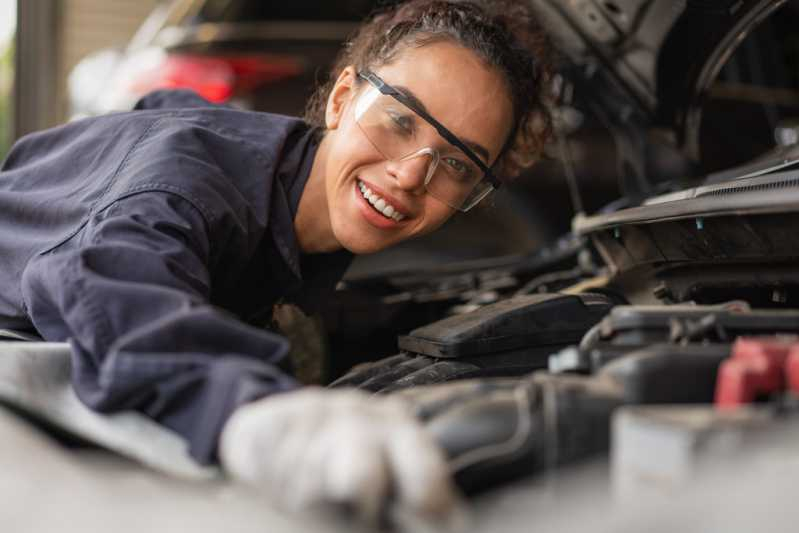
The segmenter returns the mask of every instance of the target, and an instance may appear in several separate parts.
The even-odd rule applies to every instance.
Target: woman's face
[[[356,122],[354,109],[359,95],[370,86],[364,81],[357,82],[357,74],[351,66],[341,74],[329,97],[326,117],[328,132],[320,148],[325,154],[325,194],[331,230],[338,244],[355,253],[371,253],[418,235],[426,234],[442,225],[456,211],[426,192],[424,183],[429,157],[421,156],[402,161],[389,160],[378,151]],[[502,76],[486,65],[476,54],[454,43],[439,42],[419,47],[407,47],[391,63],[373,70],[386,83],[414,96],[432,116],[468,145],[483,147],[488,156],[488,166],[495,161],[512,125],[512,103]],[[430,147],[443,153],[454,149],[429,127],[423,133],[427,138],[417,140],[420,147]],[[393,216],[385,216],[387,204],[392,206]],[[378,205],[384,213],[372,206],[381,199],[386,203]]]

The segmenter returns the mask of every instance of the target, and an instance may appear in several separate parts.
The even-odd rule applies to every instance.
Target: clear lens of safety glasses
[[[465,211],[471,208],[495,188],[486,178],[484,171],[460,150],[443,139],[430,124],[411,109],[393,97],[382,94],[374,87],[368,87],[356,103],[355,113],[356,123],[378,151],[389,160],[405,161],[417,158],[427,158],[424,182],[427,193],[457,210]],[[447,147],[442,151],[424,145],[432,142],[437,146]]]

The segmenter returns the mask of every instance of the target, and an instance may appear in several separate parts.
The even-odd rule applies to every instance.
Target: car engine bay
[[[445,452],[458,485],[483,513],[474,530],[517,531],[529,525],[530,513],[546,513],[547,495],[560,500],[557,510],[595,517],[598,530],[616,531],[616,518],[600,517],[607,502],[594,496],[611,492],[617,501],[632,501],[621,520],[627,529],[706,531],[685,499],[673,513],[649,497],[680,493],[711,506],[733,493],[788,504],[784,491],[795,473],[799,407],[799,240],[796,229],[799,218],[799,47],[791,32],[799,18],[799,2],[791,0],[532,0],[561,54],[555,107],[556,137],[542,166],[513,189],[545,204],[546,180],[568,184],[568,206],[549,219],[562,235],[530,251],[477,259],[432,260],[430,266],[394,268],[388,259],[380,269],[358,268],[341,282],[335,299],[322,302],[313,327],[300,320],[299,327],[325,359],[311,381],[329,387],[352,387],[405,400]],[[0,401],[70,446],[95,445],[172,475],[203,479],[214,475],[186,462],[181,446],[166,439],[158,451],[131,447],[128,435],[88,417],[60,386],[24,398],[1,384],[34,371],[17,365],[9,355],[0,366]],[[2,344],[9,354],[33,351],[37,344],[7,333]],[[68,380],[67,354],[53,348],[58,384]],[[585,467],[593,480],[572,494]],[[735,530],[736,524],[718,519],[709,529]],[[506,521],[497,494],[512,499]],[[534,491],[542,503],[526,508],[525,500]],[[770,530],[788,526],[790,515]],[[478,235],[480,239],[502,239],[502,235]],[[290,339],[292,325],[280,325]],[[741,519],[738,531],[752,525]],[[752,489],[771,483],[771,490]]]

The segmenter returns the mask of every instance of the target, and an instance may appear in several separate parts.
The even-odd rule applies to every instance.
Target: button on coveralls
[[[331,291],[351,260],[349,252],[311,255],[300,254],[292,222],[317,149],[316,132],[299,119],[214,106],[190,92],[152,92],[137,105],[137,111],[86,119],[25,137],[14,146],[0,170],[0,328],[35,331],[46,340],[71,342],[73,383],[80,401],[101,412],[135,408],[187,438],[191,455],[204,464],[214,461],[220,429],[236,407],[264,396],[299,386],[288,374],[288,343],[283,337],[252,324],[265,322],[277,300],[295,301],[304,308]]]

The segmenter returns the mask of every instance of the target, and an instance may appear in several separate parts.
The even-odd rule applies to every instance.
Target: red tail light
[[[262,55],[208,56],[171,54],[166,56],[164,60],[158,67],[150,69],[137,76],[130,89],[134,93],[142,95],[153,90],[167,88],[184,88],[193,90],[210,101],[218,103],[225,102],[238,92],[250,91],[264,84],[295,76],[302,72],[300,61],[289,57]]]

